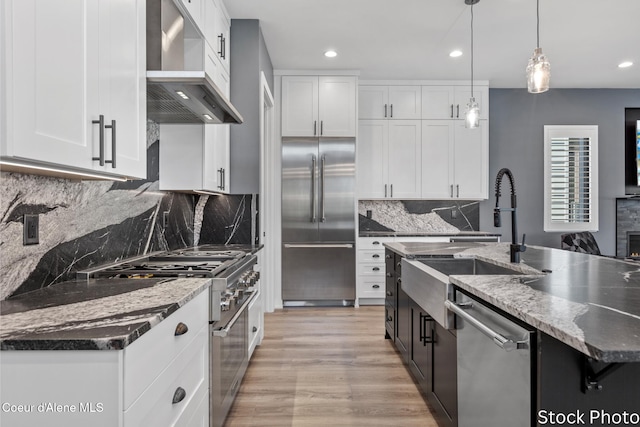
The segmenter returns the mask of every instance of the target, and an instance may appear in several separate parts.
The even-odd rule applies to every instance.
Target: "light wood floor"
[[[265,314],[265,337],[261,346],[256,349],[236,399],[226,423],[226,427],[241,426],[406,426],[437,427],[424,400],[389,340],[384,340],[384,308],[380,306],[366,306],[358,308],[349,307],[331,308],[291,308]]]

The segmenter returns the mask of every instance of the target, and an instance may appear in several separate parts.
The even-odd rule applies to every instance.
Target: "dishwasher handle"
[[[464,310],[463,307],[471,307],[473,303],[465,303],[462,305],[458,305],[446,299],[445,303],[445,307],[461,317],[487,336],[492,339],[495,344],[507,352],[518,349],[528,348],[528,341],[514,341],[505,337],[492,329]]]

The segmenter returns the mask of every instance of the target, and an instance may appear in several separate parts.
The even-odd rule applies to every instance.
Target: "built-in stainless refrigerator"
[[[351,304],[355,299],[355,138],[282,138],[282,297],[285,305]]]

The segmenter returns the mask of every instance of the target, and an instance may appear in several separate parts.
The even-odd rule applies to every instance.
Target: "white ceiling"
[[[461,0],[227,0],[225,4],[232,18],[259,19],[273,64],[275,69],[321,69],[360,70],[360,79],[470,80],[470,8]],[[540,44],[551,64],[551,88],[640,88],[640,0],[540,0]],[[490,87],[509,88],[526,88],[524,70],[536,44],[536,0],[481,0],[474,7],[474,80],[489,80]],[[330,60],[322,55],[328,49],[335,49],[339,56]],[[461,49],[465,54],[455,60],[447,55],[454,49]],[[632,68],[620,69],[617,65],[623,61],[634,61]]]

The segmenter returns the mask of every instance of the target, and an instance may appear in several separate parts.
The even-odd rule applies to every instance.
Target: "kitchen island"
[[[473,258],[514,270],[514,274],[486,275],[451,275],[447,278],[454,288],[461,291],[535,330],[532,366],[532,424],[550,424],[548,414],[590,413],[607,414],[640,413],[640,317],[640,264],[590,255],[532,246],[522,253],[522,263],[516,264],[509,263],[509,245],[500,243],[440,243],[397,242],[386,244],[388,257],[403,258]],[[457,425],[458,404],[451,399],[443,425]],[[401,279],[395,293],[399,305],[402,298],[407,299],[406,308],[415,303],[403,292]],[[410,367],[413,341],[405,339],[401,347],[407,348],[406,362]],[[407,329],[402,323],[404,307],[397,306],[396,329]],[[455,370],[445,364],[439,369],[448,368],[452,373],[448,380],[456,384]],[[609,425],[599,417],[586,425]],[[456,329],[448,331],[441,328],[440,335],[449,334],[455,337]],[[433,359],[433,376],[438,366]],[[457,388],[469,386],[458,382]],[[428,397],[433,390],[423,390]],[[455,355],[455,338],[451,348]],[[410,332],[404,332],[405,338],[410,336]],[[439,396],[438,402],[447,401]],[[402,331],[394,335],[402,337]]]

